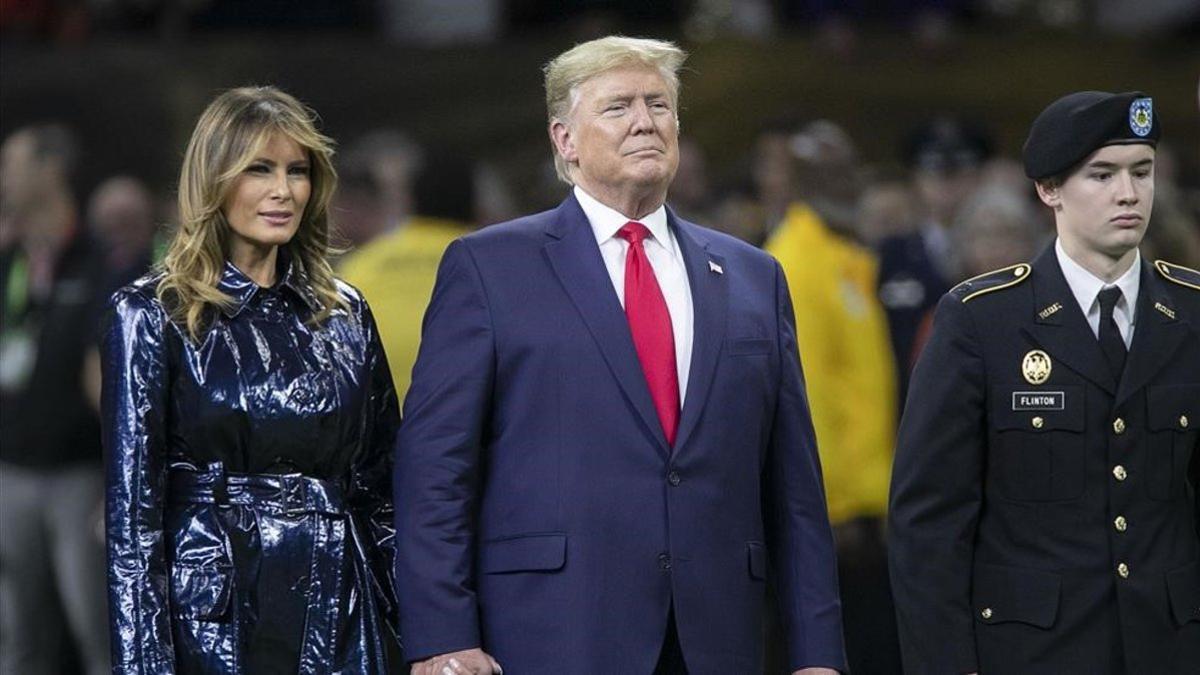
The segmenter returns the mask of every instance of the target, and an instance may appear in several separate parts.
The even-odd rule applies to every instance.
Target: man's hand
[[[794,671],[793,675],[839,675],[839,671],[833,669],[821,667],[807,667]]]
[[[503,671],[499,664],[494,659],[479,648],[470,649],[440,655],[412,664],[411,675],[500,675]]]

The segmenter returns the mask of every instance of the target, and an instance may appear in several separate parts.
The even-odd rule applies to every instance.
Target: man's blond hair
[[[548,119],[551,125],[557,121],[567,124],[577,100],[579,87],[590,78],[617,67],[630,66],[642,66],[657,68],[668,86],[673,107],[677,107],[680,84],[678,74],[688,54],[671,42],[621,36],[610,36],[579,44],[555,58],[543,67]],[[556,171],[559,178],[568,184],[573,184],[568,172],[567,163],[555,149],[554,158]]]

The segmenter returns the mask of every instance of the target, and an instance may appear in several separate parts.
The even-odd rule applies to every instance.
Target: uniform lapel
[[[1181,309],[1171,300],[1162,283],[1152,271],[1153,266],[1143,259],[1142,265],[1134,334],[1124,374],[1118,390],[1115,403],[1118,407],[1133,394],[1148,383],[1184,343],[1189,331],[1186,322],[1177,317]]]
[[[1112,395],[1117,392],[1117,385],[1098,342],[1062,273],[1053,246],[1049,246],[1034,263],[1031,281],[1035,298],[1034,323],[1023,330],[1050,356],[1052,362],[1062,362]]]
[[[687,271],[693,306],[693,347],[690,361],[689,378],[675,448],[677,452],[683,448],[697,425],[709,394],[725,333],[728,297],[728,286],[723,275],[737,271],[727,269],[724,259],[709,252],[707,242],[700,241],[701,231],[697,226],[680,220],[668,209],[668,218],[680,247]]]
[[[572,194],[560,206],[556,217],[546,230],[551,240],[544,249],[551,267],[584,320],[606,362],[626,397],[654,438],[661,452],[668,455],[670,450],[659,420],[634,346],[626,317],[614,290],[593,232],[576,198]]]

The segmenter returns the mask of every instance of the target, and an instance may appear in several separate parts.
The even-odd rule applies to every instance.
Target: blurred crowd
[[[780,119],[764,124],[740,161],[714,167],[697,141],[685,137],[668,205],[681,217],[729,233],[775,254],[788,275],[839,555],[850,662],[856,673],[900,672],[882,535],[894,436],[911,368],[928,334],[932,309],[941,295],[962,279],[1032,258],[1053,240],[1053,221],[1013,156],[999,152],[986,126],[948,111],[916,127],[887,163],[864,163],[858,144],[834,119]],[[48,654],[65,659],[46,672],[107,672],[102,531],[103,479],[96,412],[100,393],[95,343],[106,297],[150,268],[170,234],[173,195],[155,193],[137,177],[112,175],[88,194],[79,194],[74,174],[82,148],[71,128],[45,121],[13,131],[0,148],[0,581],[0,673],[28,673],[21,664]],[[405,392],[438,262],[448,242],[477,227],[552,206],[565,196],[568,188],[555,180],[548,146],[539,184],[518,190],[511,178],[492,164],[426,144],[399,129],[376,129],[357,138],[340,139],[340,185],[333,211],[345,251],[336,262],[342,276],[363,290],[375,313],[399,393]],[[1158,147],[1154,213],[1142,255],[1200,267],[1200,202],[1195,185],[1179,185],[1175,149],[1166,142]],[[6,2],[5,12],[19,6],[83,7],[90,13],[135,6],[148,13],[172,2]],[[222,1],[177,3],[195,12],[216,12]],[[796,11],[820,11],[826,2],[778,3]],[[942,12],[966,3],[927,3]]]
[[[990,29],[1098,30],[1102,32],[1195,34],[1200,24],[1200,5],[1192,0],[1140,0],[1134,13],[1123,0],[666,0],[659,2],[636,0],[262,0],[250,3],[239,0],[0,0],[0,31],[8,38],[67,43],[138,33],[174,41],[191,34],[244,29],[330,29],[373,34],[395,43],[432,46],[492,43],[517,33],[555,27],[569,20],[586,32],[603,32],[631,20],[641,25],[682,27],[690,41],[727,36],[760,40],[794,28],[813,28],[831,49],[842,52],[854,51],[860,41],[858,31],[864,25],[881,25],[908,31],[920,47],[935,49],[952,40],[961,29],[982,25]]]

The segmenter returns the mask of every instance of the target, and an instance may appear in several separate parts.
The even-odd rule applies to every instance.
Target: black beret
[[[1055,101],[1042,111],[1033,123],[1023,149],[1024,172],[1031,179],[1038,180],[1058,175],[1070,169],[1101,147],[1116,144],[1147,144],[1154,146],[1160,136],[1160,125],[1150,97],[1141,92],[1114,93],[1091,91],[1071,93]]]

